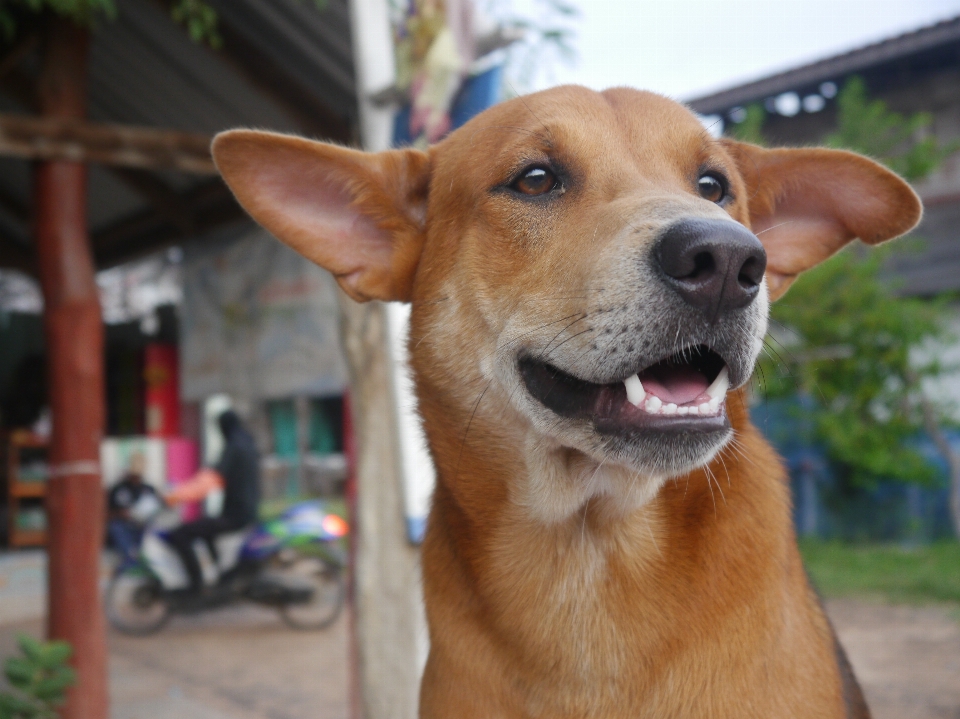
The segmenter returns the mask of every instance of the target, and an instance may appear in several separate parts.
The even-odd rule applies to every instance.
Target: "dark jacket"
[[[221,518],[237,525],[253,523],[257,517],[260,494],[259,469],[260,457],[253,438],[243,426],[238,416],[232,411],[226,411],[218,419],[225,441],[223,452],[216,468],[225,481],[225,494]]]

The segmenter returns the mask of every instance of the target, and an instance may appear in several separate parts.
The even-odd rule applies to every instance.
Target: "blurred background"
[[[103,673],[114,717],[301,717],[412,716],[416,680],[425,650],[416,558],[433,479],[414,423],[403,362],[403,309],[384,309],[376,335],[361,340],[356,317],[341,305],[333,279],[252,224],[219,179],[206,150],[213,133],[250,125],[374,149],[433,142],[494,102],[564,83],[648,88],[689,104],[710,132],[764,145],[823,145],[866,153],[905,176],[924,200],[925,220],[909,237],[870,253],[857,244],[801,278],[773,309],[770,332],[751,390],[753,420],[780,451],[791,474],[796,526],[804,556],[878,717],[960,717],[960,179],[960,0],[726,0],[375,0],[11,0],[0,5],[0,658],[19,654],[18,633],[70,640],[81,682],[68,691],[64,716],[106,716],[105,695],[86,706],[82,695]],[[226,446],[216,418],[234,410],[256,441],[262,527],[307,501],[366,534],[371,572],[360,572],[346,612],[320,632],[291,632],[270,609],[240,601],[175,617],[159,634],[142,639],[107,630],[108,664],[85,663],[96,641],[54,617],[57,612],[101,612],[96,603],[45,602],[73,540],[104,530],[94,522],[72,526],[47,499],[60,476],[78,472],[104,497],[135,469],[162,496],[219,462]],[[380,471],[365,479],[355,471],[356,436],[383,440]],[[81,558],[105,589],[123,561],[109,541],[102,556]],[[80,381],[61,360],[68,350],[91,360],[96,383]],[[91,329],[61,313],[80,295],[102,323]],[[61,166],[82,167],[82,180],[67,188],[47,180]],[[95,443],[75,457],[64,438],[93,427]],[[180,505],[179,522],[217,511],[217,501]],[[387,373],[357,374],[357,357],[383,355]],[[366,501],[376,505],[381,521],[357,528]],[[49,218],[74,205],[82,210],[52,232]],[[400,629],[365,635],[365,615]],[[52,407],[103,406],[89,418]],[[401,648],[382,663],[377,642]],[[349,541],[327,537],[347,557]],[[0,694],[22,690],[0,678]]]

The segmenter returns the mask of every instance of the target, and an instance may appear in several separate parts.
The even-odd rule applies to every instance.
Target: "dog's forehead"
[[[651,170],[662,169],[672,171],[678,168],[678,158],[701,157],[715,145],[696,117],[681,104],[654,93],[624,88],[616,88],[600,92],[577,86],[564,86],[510,100],[487,110],[450,136],[444,144],[454,152],[440,152],[439,158],[485,157],[486,163],[468,163],[475,172],[499,172],[498,161],[507,165],[528,155],[534,161],[537,154],[589,157],[592,164],[605,158],[631,160]]]

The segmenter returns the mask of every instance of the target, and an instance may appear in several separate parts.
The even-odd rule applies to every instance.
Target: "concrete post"
[[[402,466],[397,415],[393,408],[394,386],[386,307],[380,303],[357,304],[340,294],[343,340],[351,375],[351,400],[357,448],[356,467],[357,495],[357,550],[355,560],[355,609],[361,716],[365,719],[416,719],[418,708],[419,682],[425,657],[426,627],[423,609],[419,551],[407,542],[403,507]],[[365,150],[377,151],[389,148],[392,132],[392,110],[374,107],[368,97],[394,82],[395,68],[387,0],[351,0],[350,7],[362,144]]]

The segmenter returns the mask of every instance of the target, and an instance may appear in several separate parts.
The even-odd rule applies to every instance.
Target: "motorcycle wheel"
[[[107,619],[111,626],[125,634],[142,636],[152,634],[160,630],[170,618],[170,607],[163,588],[159,580],[144,568],[133,565],[119,571],[111,580],[105,595],[105,606]]]
[[[281,573],[299,582],[309,583],[313,591],[310,602],[282,604],[278,609],[283,621],[292,628],[302,630],[321,630],[333,624],[341,613],[345,599],[345,571],[341,565],[317,556],[299,555],[289,561],[284,561],[280,569]]]

